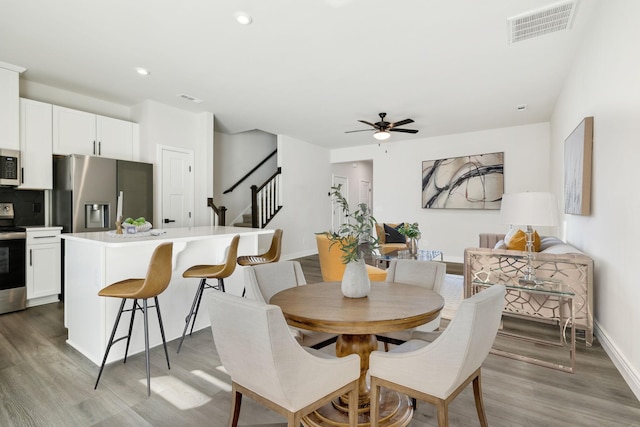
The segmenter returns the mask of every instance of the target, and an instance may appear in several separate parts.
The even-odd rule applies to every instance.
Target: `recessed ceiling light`
[[[252,17],[246,13],[244,12],[235,12],[234,16],[237,22],[242,25],[248,25],[252,23]]]
[[[150,75],[150,71],[145,68],[141,67],[136,67],[135,69],[138,74],[145,76]]]

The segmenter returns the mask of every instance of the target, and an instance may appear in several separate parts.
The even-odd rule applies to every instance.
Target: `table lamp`
[[[527,265],[524,277],[520,279],[520,284],[527,285],[539,285],[542,281],[536,278],[532,262],[534,254],[533,247],[533,230],[532,226],[558,226],[557,198],[552,193],[544,192],[522,192],[518,193],[503,194],[501,206],[501,218],[503,223],[515,225],[526,225],[526,239]]]

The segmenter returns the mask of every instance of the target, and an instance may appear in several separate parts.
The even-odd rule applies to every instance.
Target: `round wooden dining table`
[[[418,286],[386,282],[372,282],[369,296],[362,298],[349,298],[342,295],[340,282],[323,282],[289,288],[276,294],[270,299],[269,303],[280,307],[289,325],[309,330],[340,334],[336,343],[336,355],[340,357],[352,354],[359,354],[361,370],[359,383],[359,411],[358,424],[369,425],[369,404],[370,400],[369,387],[366,380],[370,353],[378,349],[376,334],[403,330],[415,327],[428,322],[436,318],[444,305],[444,299],[437,292]],[[383,388],[381,396],[380,426],[407,426],[411,419],[413,410],[409,397]],[[348,426],[348,401],[344,396],[304,417],[303,422],[306,426]]]

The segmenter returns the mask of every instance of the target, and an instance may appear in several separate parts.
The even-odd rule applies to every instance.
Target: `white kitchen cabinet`
[[[46,103],[20,98],[20,144],[22,175],[22,184],[18,187],[22,189],[53,189],[52,152],[52,105]]]
[[[0,67],[0,148],[19,150],[19,73],[15,71]]]
[[[126,160],[134,160],[134,153],[137,153],[138,135],[138,125],[134,123],[58,106],[53,106],[53,153],[58,154],[86,154]]]
[[[46,227],[42,228],[27,228],[26,257],[26,265],[27,307],[34,306],[58,301],[61,290],[61,250],[60,227]]]

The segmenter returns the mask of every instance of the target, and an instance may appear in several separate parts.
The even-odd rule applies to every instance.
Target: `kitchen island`
[[[101,363],[121,299],[99,297],[98,292],[107,285],[129,278],[145,277],[153,250],[161,243],[173,242],[173,271],[169,287],[158,297],[167,341],[180,337],[198,285],[198,280],[182,278],[182,273],[192,265],[222,263],[231,240],[236,234],[240,235],[238,255],[249,255],[258,253],[263,246],[268,246],[273,230],[232,227],[206,227],[174,228],[154,231],[164,234],[153,235],[148,232],[137,235],[115,235],[111,232],[73,233],[60,235],[64,242],[64,273],[65,289],[64,318],[68,333],[67,343],[84,355],[97,365]],[[145,350],[142,317],[135,323],[129,351],[130,355]],[[235,272],[225,282],[226,291],[240,296],[244,287],[242,267],[237,267]],[[149,321],[150,348],[162,343],[157,321]],[[193,331],[207,327],[210,323],[206,307],[202,307]],[[124,358],[125,342],[113,346],[110,352],[108,362]],[[116,337],[126,335],[130,318],[124,316],[120,323]],[[152,309],[151,318],[157,317]]]

